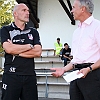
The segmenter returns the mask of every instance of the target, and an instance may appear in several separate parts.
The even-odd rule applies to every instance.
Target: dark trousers
[[[71,82],[70,85],[70,100],[100,100],[100,68],[98,69],[97,69],[89,73],[88,74],[85,78],[83,78],[77,79]]]
[[[36,76],[30,75],[18,75],[8,74],[4,74],[2,78],[2,95],[1,100],[20,100],[18,99],[23,100],[38,100],[37,87],[37,85]]]
[[[69,61],[69,59],[64,57],[60,59],[64,60],[64,66],[68,65],[67,64],[67,61]]]

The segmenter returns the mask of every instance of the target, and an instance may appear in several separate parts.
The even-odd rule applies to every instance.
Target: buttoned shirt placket
[[[81,44],[82,35],[84,34],[85,24],[82,23],[82,25],[79,25],[80,32],[80,36],[79,37],[77,47],[74,55],[76,58]],[[75,62],[76,64],[78,63],[76,62]]]

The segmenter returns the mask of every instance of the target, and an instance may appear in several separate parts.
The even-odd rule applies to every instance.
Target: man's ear
[[[15,12],[13,14],[15,18],[17,16],[17,12]]]
[[[84,6],[81,7],[82,12],[84,12],[86,9],[86,7]]]

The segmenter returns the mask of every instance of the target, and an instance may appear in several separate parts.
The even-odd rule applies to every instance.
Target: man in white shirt
[[[78,72],[81,73],[84,75],[82,78],[78,79],[75,80],[70,83],[70,100],[100,100],[100,21],[96,20],[92,15],[94,7],[92,0],[74,0],[72,12],[75,20],[79,20],[80,22],[77,29],[74,32],[72,42],[72,50],[73,58],[69,64],[64,67],[60,68],[51,68],[51,70],[56,70],[56,72],[53,72],[52,75],[56,77],[59,77],[63,75],[64,73],[64,72],[68,71],[72,69],[77,69],[81,70]]]

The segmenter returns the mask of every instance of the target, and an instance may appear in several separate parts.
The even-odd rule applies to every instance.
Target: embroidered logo
[[[28,34],[28,38],[31,40],[33,40],[33,38],[32,34]]]
[[[26,39],[22,39],[16,40],[14,38],[13,43],[16,42],[22,42],[22,44],[25,40]]]
[[[6,90],[7,89],[7,85],[5,84],[3,84],[2,88]]]
[[[15,72],[16,68],[12,67],[11,67],[9,71],[11,72]]]

